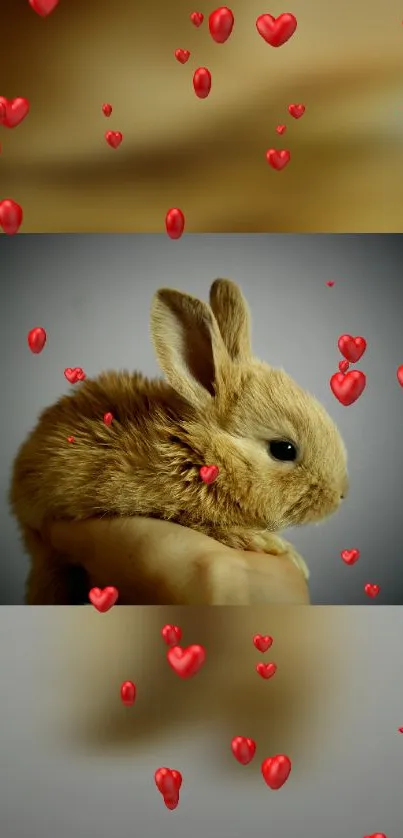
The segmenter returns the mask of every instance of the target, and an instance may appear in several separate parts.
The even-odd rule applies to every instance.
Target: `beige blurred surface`
[[[132,0],[62,0],[49,18],[41,19],[30,8],[27,0],[1,0],[0,96],[30,98],[32,112],[16,129],[0,128],[0,198],[11,197],[24,208],[23,232],[161,232],[168,208],[179,205],[186,215],[188,232],[343,232],[401,231],[403,194],[403,116],[401,90],[403,63],[403,9],[398,0],[391,0],[381,8],[372,0],[320,4],[315,0],[295,0],[287,9],[251,0],[234,0],[235,27],[229,42],[217,46],[208,33],[207,18],[217,3],[199,4],[207,19],[199,30],[188,19],[194,3]],[[276,50],[265,44],[255,29],[255,18],[266,11],[276,15],[288,9],[298,18],[298,31],[286,45]],[[192,87],[192,74],[199,65],[210,68],[214,84],[209,99],[197,100]],[[291,164],[279,173],[266,164],[265,151],[271,146],[291,149]],[[105,130],[119,130],[125,135],[121,147],[114,152],[104,141]],[[288,116],[287,107],[292,102],[306,104],[306,114],[298,121]],[[179,47],[191,50],[191,60],[182,67],[172,55]],[[113,115],[107,120],[100,111],[104,101],[113,104]],[[276,135],[276,124],[287,123],[285,135]]]

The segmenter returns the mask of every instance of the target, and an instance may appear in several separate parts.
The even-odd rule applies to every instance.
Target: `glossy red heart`
[[[67,442],[70,443],[74,443],[75,441],[75,437],[73,436],[68,436],[67,438]]]
[[[287,42],[294,33],[297,27],[297,21],[294,15],[285,12],[276,18],[269,14],[264,14],[258,17],[256,21],[256,27],[259,33],[267,43],[274,47],[279,47]]]
[[[203,14],[198,12],[194,12],[190,14],[190,19],[191,21],[197,28],[200,27],[203,22],[204,18]]]
[[[271,647],[273,643],[273,638],[267,635],[263,636],[260,634],[256,634],[253,638],[253,644],[257,650],[263,653],[267,651]]]
[[[360,557],[360,551],[356,549],[352,549],[350,550],[343,550],[340,555],[345,564],[352,566],[357,562]]]
[[[0,202],[0,225],[6,235],[13,235],[17,233],[23,221],[23,211],[20,205],[19,205],[11,199],[5,199]]]
[[[14,98],[9,100],[4,97],[0,96],[0,104],[3,105],[3,111],[2,124],[6,127],[13,128],[20,124],[27,115],[30,108],[30,104],[28,99],[21,97]]]
[[[193,77],[193,86],[197,97],[201,99],[205,99],[209,96],[211,89],[212,80],[210,71],[205,67],[201,67],[196,70]]]
[[[46,17],[55,9],[59,2],[59,0],[28,0],[31,7],[36,13],[42,17]]]
[[[349,406],[356,402],[363,392],[366,385],[366,377],[364,373],[357,370],[349,371],[345,374],[339,372],[334,374],[330,380],[330,386],[333,393],[340,403],[345,406]]]
[[[102,110],[105,117],[110,117],[112,113],[112,108],[111,104],[107,103],[106,103],[102,105]]]
[[[165,767],[158,768],[154,775],[155,782],[158,789],[163,796],[164,797],[173,797],[178,794],[182,785],[182,776],[179,771]]]
[[[305,112],[306,108],[306,106],[302,104],[291,104],[288,106],[288,110],[290,114],[293,118],[298,119],[302,117]]]
[[[290,774],[292,766],[290,759],[285,755],[276,755],[276,756],[265,759],[261,766],[263,777],[267,785],[273,790],[278,790],[285,784]]]
[[[104,414],[103,419],[104,424],[108,426],[111,426],[113,419],[114,418],[112,413],[110,412],[108,412]]]
[[[269,679],[274,676],[277,670],[277,665],[271,662],[267,664],[263,663],[258,663],[256,666],[256,670],[259,675],[264,679]]]
[[[333,287],[335,283],[333,282],[335,281],[327,281],[326,284],[328,287]]]
[[[210,14],[209,19],[209,29],[211,36],[216,43],[223,43],[227,41],[232,32],[234,24],[234,16],[232,12],[228,7],[224,6],[217,9]]]
[[[161,634],[163,638],[168,646],[174,646],[180,643],[182,636],[182,631],[180,627],[176,625],[166,624],[161,630]]]
[[[398,382],[403,388],[403,364],[399,366],[396,373]]]
[[[360,336],[356,337],[346,334],[339,337],[338,342],[338,348],[342,355],[351,363],[356,363],[363,355],[366,349],[367,344],[365,339]]]
[[[116,587],[109,586],[102,589],[95,587],[90,590],[89,595],[90,603],[101,613],[105,613],[113,607],[118,599],[119,593]]]
[[[186,64],[190,57],[190,51],[182,49],[178,49],[176,50],[175,51],[175,56],[178,62],[182,64]]]
[[[348,363],[350,362],[345,359],[343,359],[338,364],[340,372],[345,373],[346,373],[349,368],[350,364]]]
[[[41,327],[36,327],[31,329],[27,336],[28,344],[29,348],[33,354],[37,354],[41,353],[45,345],[47,337],[46,331]]]
[[[364,588],[364,590],[367,596],[371,598],[375,598],[379,595],[380,591],[380,586],[376,584],[373,584],[367,583]]]
[[[80,380],[85,380],[85,375],[84,371],[80,368],[76,367],[77,368],[66,368],[64,371],[64,375],[67,380],[72,384],[76,383]]]
[[[107,131],[105,134],[105,139],[109,146],[114,149],[117,149],[120,145],[122,143],[123,137],[122,133],[117,131]]]
[[[282,135],[286,130],[286,125],[282,124],[281,124],[276,127],[276,132],[280,135]]]
[[[290,162],[291,156],[289,150],[277,150],[272,148],[266,151],[266,157],[267,161],[271,166],[272,168],[279,171],[283,169]]]
[[[175,240],[180,239],[184,231],[185,223],[185,218],[183,212],[178,208],[172,208],[167,211],[165,221],[165,225],[167,234],[171,239]]]
[[[131,681],[126,681],[122,683],[120,691],[121,700],[124,705],[128,707],[134,705],[136,698],[136,688],[135,684]]]
[[[78,367],[76,369],[75,367],[76,377],[77,381],[83,381],[86,379],[86,375],[83,369]]]
[[[219,472],[218,466],[214,465],[205,465],[200,468],[199,473],[201,480],[206,484],[212,484],[217,479]]]
[[[246,737],[239,736],[232,738],[231,749],[235,758],[240,764],[245,765],[249,764],[253,758],[256,750],[256,743],[251,739]]]
[[[194,676],[201,668],[205,660],[206,654],[204,647],[200,645],[191,645],[185,648],[178,646],[172,646],[167,652],[167,659],[171,667],[178,676],[184,679]]]

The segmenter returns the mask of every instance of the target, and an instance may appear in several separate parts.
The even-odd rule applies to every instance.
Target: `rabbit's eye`
[[[297,457],[297,450],[295,446],[288,441],[279,440],[275,440],[268,443],[268,447],[270,455],[275,459],[279,461],[290,462],[295,461]]]

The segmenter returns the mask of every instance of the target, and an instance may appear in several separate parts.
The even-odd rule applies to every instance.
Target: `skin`
[[[48,523],[42,532],[42,540],[62,556],[64,563],[83,566],[88,574],[89,587],[115,585],[120,591],[119,604],[137,604],[138,590],[141,585],[141,602],[148,598],[153,605],[153,590],[159,589],[158,603],[171,604],[204,605],[259,604],[309,604],[309,591],[303,575],[287,555],[275,556],[230,548],[201,533],[167,521],[139,517],[135,518],[95,519],[75,523],[67,522]],[[161,585],[164,592],[161,602]],[[171,572],[165,573],[168,565]]]

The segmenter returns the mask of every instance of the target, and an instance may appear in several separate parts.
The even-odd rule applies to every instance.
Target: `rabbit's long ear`
[[[151,334],[158,361],[168,381],[175,391],[196,408],[205,407],[220,390],[221,385],[225,383],[231,362],[212,311],[208,305],[189,295],[170,289],[159,289],[154,296],[151,308]]]
[[[210,305],[216,318],[224,342],[231,359],[235,361],[247,361],[251,356],[250,323],[250,315],[248,306],[239,287],[234,283],[225,279],[217,279],[212,285],[210,291]]]

